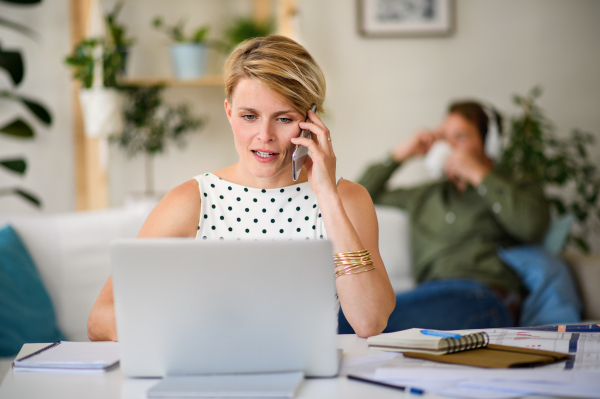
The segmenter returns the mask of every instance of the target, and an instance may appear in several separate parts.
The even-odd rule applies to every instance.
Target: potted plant
[[[600,177],[597,167],[589,158],[588,147],[594,143],[594,135],[574,129],[568,138],[560,138],[555,135],[553,126],[536,102],[543,92],[540,87],[534,87],[527,96],[514,95],[513,102],[521,109],[521,113],[511,120],[508,142],[498,167],[518,179],[533,178],[543,183],[548,195],[551,208],[555,216],[573,214],[576,223],[575,227],[570,233],[568,240],[586,253],[590,251],[590,235],[600,232]]]
[[[114,62],[117,70],[115,75],[125,76],[126,72],[126,67],[130,46],[134,44],[135,39],[126,35],[126,29],[124,25],[117,22],[117,18],[123,6],[123,2],[117,2],[112,10],[105,15],[105,18],[108,30],[107,40],[107,44],[111,49],[110,53],[116,58]]]
[[[97,2],[93,2],[90,11],[90,19],[100,18],[98,25],[105,28],[90,37],[84,39],[75,46],[71,54],[65,58],[65,63],[73,69],[73,78],[82,82],[82,88],[79,93],[86,133],[89,137],[95,137],[106,136],[121,131],[123,124],[121,108],[123,100],[120,92],[119,79],[125,68],[126,47],[133,43],[133,39],[125,37],[125,28],[116,22],[116,18],[123,4],[118,3],[111,12],[102,16]]]
[[[223,35],[223,39],[216,44],[218,48],[227,54],[231,52],[238,44],[246,40],[258,37],[264,37],[274,33],[274,24],[272,19],[267,19],[264,21],[257,21],[256,19],[249,17],[240,17],[233,20],[225,29]]]
[[[205,75],[208,46],[207,35],[209,31],[209,27],[205,25],[196,29],[192,35],[188,36],[184,33],[184,21],[180,20],[177,24],[170,26],[165,24],[161,17],[156,17],[152,23],[153,27],[167,34],[174,42],[170,47],[170,53],[172,66],[176,77],[183,80],[190,79],[195,79]]]
[[[125,89],[124,117],[125,125],[121,133],[110,136],[110,141],[117,144],[122,148],[126,150],[129,158],[141,153],[145,154],[145,192],[143,196],[147,198],[155,197],[154,183],[153,162],[155,156],[164,152],[171,141],[183,149],[187,145],[186,138],[189,134],[197,132],[203,127],[205,120],[192,115],[187,105],[183,104],[173,106],[164,103],[161,94],[164,87],[158,86],[149,87],[134,87]]]
[[[14,101],[20,103],[37,120],[47,126],[52,125],[52,116],[44,105],[29,97],[16,92],[23,79],[25,69],[21,52],[5,49],[0,46],[0,69],[6,72],[12,83],[12,87],[0,89],[0,101]],[[18,116],[10,119],[7,123],[0,125],[0,135],[6,136],[16,140],[31,140],[35,138],[35,131],[27,121]],[[11,156],[5,157],[3,154],[0,158],[0,167],[13,173],[23,176],[27,169],[27,162],[25,158]],[[37,207],[41,207],[41,201],[35,195],[20,187],[0,187],[0,196],[15,195],[27,201]],[[0,17],[0,26],[12,29],[32,38],[36,39],[40,36],[28,27]],[[40,4],[41,0],[32,1],[16,0],[3,0],[8,3],[19,4]]]

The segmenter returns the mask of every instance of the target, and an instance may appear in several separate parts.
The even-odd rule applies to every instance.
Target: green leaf
[[[12,80],[14,85],[20,84],[23,78],[24,72],[24,67],[22,58],[20,53],[15,51],[3,51],[0,46],[0,68],[5,69],[8,73]],[[0,20],[1,23],[1,17]]]
[[[0,191],[0,196],[11,195],[17,195],[23,198],[31,203],[37,207],[41,207],[41,201],[34,195],[18,188],[1,188]]]
[[[5,134],[11,136],[19,138],[32,138],[36,135],[33,130],[26,122],[21,119],[17,119],[2,127],[0,127],[0,132]]]
[[[27,166],[26,162],[22,159],[11,159],[9,160],[0,160],[0,166],[2,166],[16,173],[18,173],[22,175],[25,173]]]
[[[48,110],[43,106],[41,104],[31,100],[20,97],[21,100],[27,107],[37,118],[48,126],[52,124],[52,118]]]
[[[33,204],[38,207],[41,207],[41,203],[39,199],[32,194],[20,189],[15,189],[15,194],[16,194],[29,201]]]
[[[35,40],[39,39],[40,35],[36,32],[28,27],[18,23],[0,17],[0,26],[4,26],[15,30]]]
[[[585,253],[590,253],[590,248],[586,240],[583,238],[579,236],[573,236],[572,239],[579,248]]]
[[[0,2],[10,3],[14,4],[23,5],[30,5],[37,4],[41,3],[42,0],[0,0]]]

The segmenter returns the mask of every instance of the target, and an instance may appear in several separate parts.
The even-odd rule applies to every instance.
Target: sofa
[[[109,248],[111,241],[116,238],[135,237],[152,207],[148,202],[109,210],[48,215],[44,214],[32,216],[0,216],[0,226],[10,223],[25,245],[37,268],[54,306],[58,326],[68,340],[77,341],[87,341],[87,319],[93,303],[110,273]],[[411,260],[409,220],[408,215],[396,208],[377,206],[376,210],[378,215],[380,250],[394,290],[398,293],[412,288],[415,284],[410,274]],[[600,320],[600,293],[597,289],[600,282],[600,256],[565,253],[561,255],[571,267],[584,301],[584,320]],[[0,380],[11,363],[12,358],[0,359]]]

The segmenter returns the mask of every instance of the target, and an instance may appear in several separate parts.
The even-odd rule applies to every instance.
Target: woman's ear
[[[226,112],[227,117],[230,121],[231,123],[232,106],[228,99],[225,99],[224,103],[224,107]]]

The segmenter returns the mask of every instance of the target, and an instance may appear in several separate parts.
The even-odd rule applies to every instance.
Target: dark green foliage
[[[119,52],[107,45],[106,40],[90,39],[84,39],[76,46],[71,54],[65,58],[65,62],[73,68],[73,78],[81,81],[85,88],[91,88],[93,83],[93,77],[95,65],[94,60],[94,49],[98,46],[103,46],[103,83],[105,87],[119,87],[118,82],[118,77],[123,69],[124,58],[123,53]]]
[[[18,158],[20,159],[8,159],[0,160],[0,166],[1,166],[13,172],[23,175],[25,172],[27,167],[26,162],[22,159]]]
[[[14,86],[18,86],[22,81],[24,76],[25,70],[21,53],[17,51],[5,51],[0,47],[0,69],[4,69],[10,77]],[[11,90],[0,90],[0,98],[17,101],[23,104],[38,120],[47,125],[52,124],[52,118],[50,112],[43,105],[38,102],[15,93]],[[35,135],[34,131],[28,123],[20,118],[16,118],[0,127],[0,134],[22,139],[32,139]],[[16,195],[24,199],[37,207],[41,207],[41,202],[32,194],[18,188],[0,188],[0,196],[9,195]],[[0,160],[0,166],[13,172],[23,175],[27,168],[27,162],[23,159],[19,158],[17,159],[8,159]],[[36,32],[24,25],[10,21],[0,17],[0,25],[14,30],[35,39],[39,36]],[[35,5],[41,3],[41,0],[0,0],[1,2],[23,5]]]
[[[224,39],[217,47],[227,53],[231,52],[238,44],[246,40],[258,37],[264,37],[273,33],[274,29],[274,24],[272,18],[263,22],[258,22],[253,18],[245,17],[241,17],[234,20],[224,31]]]
[[[0,91],[0,97],[20,102],[24,105],[36,116],[38,120],[47,125],[50,125],[52,122],[52,118],[50,114],[46,108],[39,103],[35,101],[19,95],[12,93],[8,91]]]
[[[206,25],[197,28],[191,36],[186,36],[184,30],[185,22],[182,20],[178,21],[175,25],[169,26],[164,23],[161,17],[155,17],[152,22],[152,26],[156,29],[163,32],[169,36],[173,41],[178,42],[208,43],[207,36],[210,28]]]
[[[141,152],[153,156],[164,151],[169,141],[173,141],[182,148],[186,145],[185,136],[189,133],[198,132],[204,123],[202,119],[195,117],[191,114],[187,105],[170,106],[164,103],[161,97],[163,87],[156,86],[152,87],[130,88],[125,89],[126,97],[124,109],[125,128],[121,134],[111,137],[111,141],[116,142],[128,152],[129,156],[133,156]]]
[[[554,133],[554,126],[546,117],[543,111],[536,103],[542,92],[539,87],[534,87],[527,96],[515,96],[512,101],[521,108],[522,114],[511,119],[509,144],[505,149],[499,165],[500,169],[512,174],[517,178],[534,178],[543,183],[549,193],[549,202],[554,213],[560,215],[570,212],[574,214],[577,220],[577,228],[571,233],[569,240],[585,252],[590,251],[589,240],[590,234],[600,232],[600,203],[599,199],[600,183],[600,175],[595,164],[588,158],[588,147],[594,145],[594,138],[593,134],[574,129],[568,138],[558,138]],[[561,195],[553,194],[560,191]]]
[[[135,42],[135,39],[126,36],[126,29],[124,25],[117,22],[117,18],[123,6],[123,2],[118,2],[110,12],[105,15],[105,20],[106,20],[109,32],[108,38],[113,46],[119,48],[127,47],[131,45]]]
[[[10,3],[14,4],[23,5],[28,5],[37,4],[41,3],[42,0],[0,0],[0,2]]]
[[[0,133],[14,137],[21,138],[34,138],[35,134],[32,128],[26,122],[19,118],[1,127],[0,128]]]
[[[20,53],[15,51],[4,51],[0,46],[0,68],[5,69],[8,73],[12,80],[14,85],[19,85],[23,79],[24,73],[24,67],[22,58]]]

